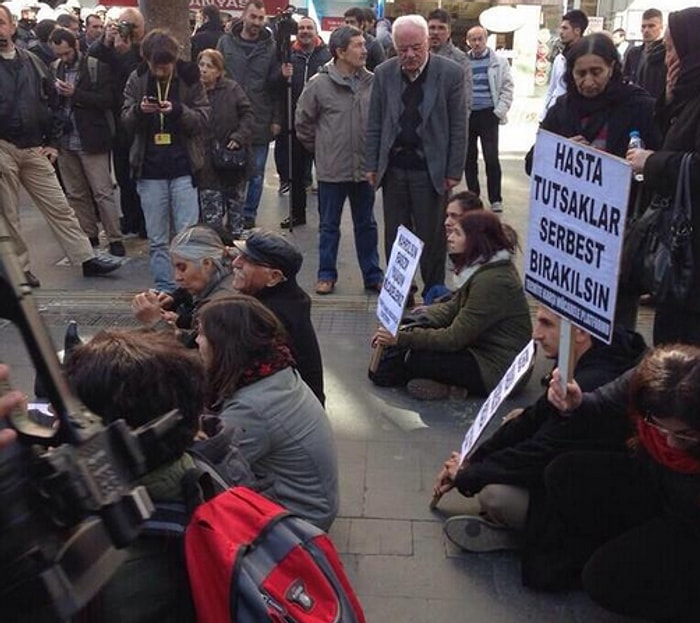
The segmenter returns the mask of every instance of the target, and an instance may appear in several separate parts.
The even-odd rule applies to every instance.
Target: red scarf
[[[653,460],[673,471],[686,474],[691,474],[700,473],[700,460],[680,449],[668,447],[666,436],[652,426],[648,425],[640,416],[635,417],[636,427],[640,443]]]
[[[288,346],[284,343],[277,343],[270,352],[266,353],[266,356],[252,361],[250,365],[244,369],[238,381],[237,388],[250,385],[285,368],[296,365],[295,361]]]

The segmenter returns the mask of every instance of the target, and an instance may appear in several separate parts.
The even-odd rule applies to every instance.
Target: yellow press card
[[[171,145],[172,141],[172,137],[170,133],[161,132],[154,135],[154,141],[155,145]]]

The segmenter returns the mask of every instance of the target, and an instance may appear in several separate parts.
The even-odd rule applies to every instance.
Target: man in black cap
[[[297,283],[296,276],[303,262],[303,256],[291,242],[275,232],[254,229],[246,241],[235,241],[234,245],[239,252],[233,261],[233,287],[241,293],[255,297],[278,317],[287,331],[299,374],[322,403],[326,404],[323,388],[323,367],[317,338],[310,317],[311,299]]]

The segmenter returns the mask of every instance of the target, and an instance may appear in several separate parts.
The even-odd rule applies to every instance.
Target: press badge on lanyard
[[[163,113],[159,113],[160,121],[160,131],[154,135],[154,144],[160,146],[172,145],[172,134],[164,131],[164,123],[165,119]],[[160,81],[156,80],[158,95],[158,101],[167,101],[171,84],[172,74],[170,75],[164,93],[161,93],[161,88]]]

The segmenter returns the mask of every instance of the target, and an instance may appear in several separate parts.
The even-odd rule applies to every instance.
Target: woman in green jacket
[[[480,210],[466,213],[448,236],[447,245],[455,270],[463,284],[451,300],[429,306],[421,313],[422,326],[402,328],[395,338],[381,326],[372,339],[373,345],[397,345],[408,349],[403,363],[404,381],[410,394],[419,399],[441,399],[453,394],[487,395],[499,381],[515,357],[530,339],[531,333],[530,315],[520,278],[512,262],[513,242],[508,239],[497,216],[490,212]]]

